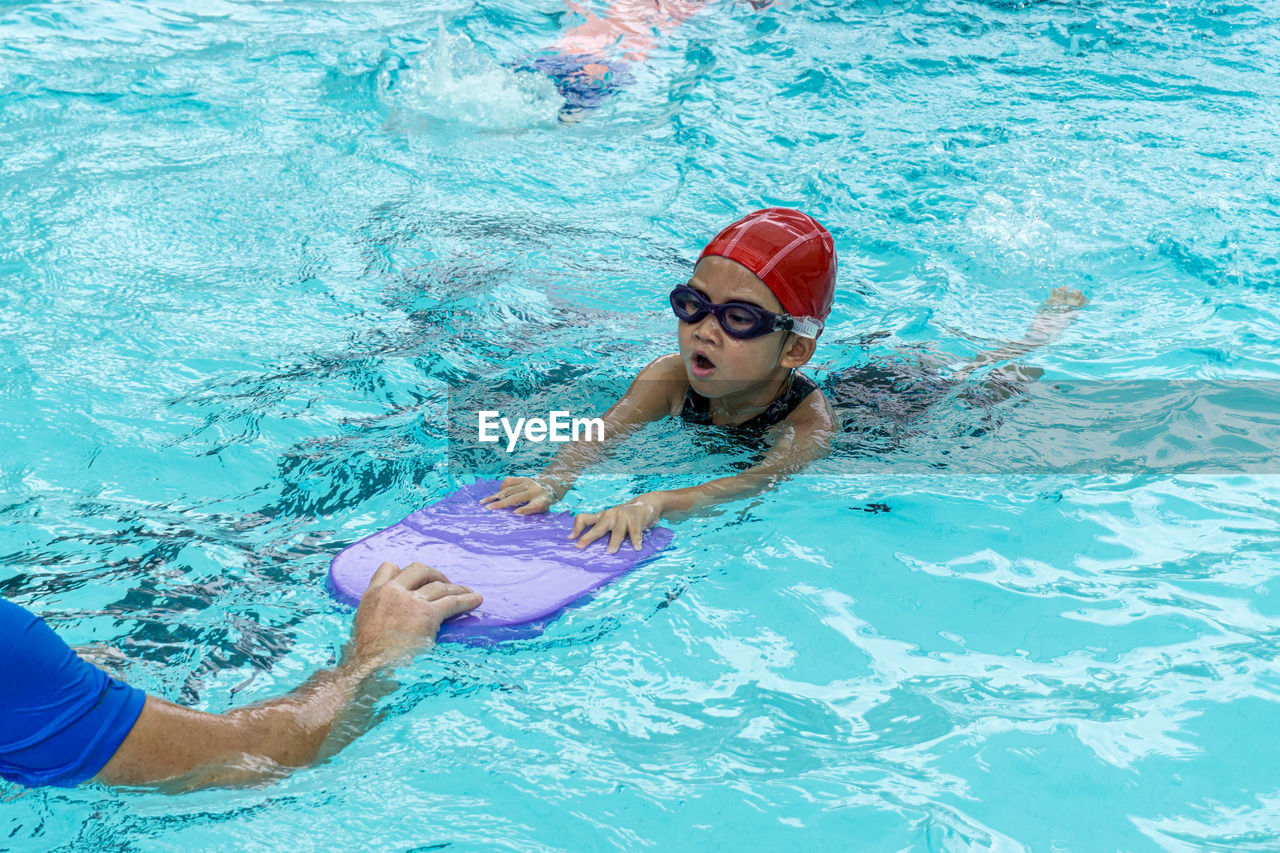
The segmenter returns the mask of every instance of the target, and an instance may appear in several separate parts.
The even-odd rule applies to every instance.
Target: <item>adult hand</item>
[[[577,548],[582,549],[609,533],[608,554],[616,553],[624,540],[629,537],[635,551],[641,548],[644,532],[655,525],[662,516],[662,498],[660,492],[648,492],[627,502],[597,513],[583,513],[575,517],[573,528],[568,538],[577,540]]]
[[[499,491],[481,500],[481,504],[491,509],[501,509],[511,507],[518,507],[514,512],[518,515],[530,515],[544,512],[556,501],[556,496],[544,485],[536,479],[527,477],[508,477],[503,480]]]
[[[355,658],[379,667],[411,655],[433,642],[442,623],[450,617],[475,609],[482,603],[482,597],[465,586],[450,583],[442,573],[416,561],[402,569],[389,561],[379,567],[362,597],[354,619],[353,640]]]

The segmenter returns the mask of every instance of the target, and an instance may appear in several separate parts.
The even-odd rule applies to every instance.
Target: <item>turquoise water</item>
[[[885,454],[843,436],[837,454],[766,496],[678,526],[675,547],[528,641],[482,650],[445,645],[407,669],[381,723],[336,758],[266,787],[185,795],[0,787],[0,849],[465,849],[1273,849],[1280,844],[1279,469],[1271,463],[1277,441],[1279,6],[1227,3],[978,2],[713,4],[664,39],[626,91],[577,125],[560,125],[552,86],[502,67],[579,20],[555,2],[491,7],[383,2],[61,2],[0,5],[0,594],[39,611],[72,643],[97,646],[105,667],[161,696],[216,711],[276,695],[334,659],[351,617],[323,591],[329,556],[477,474],[442,427],[458,399],[560,399],[602,407],[643,363],[675,346],[664,296],[717,228],[760,204],[801,204],[831,228],[843,262],[836,309],[816,356],[819,378],[870,359],[964,356],[1021,333],[1052,286],[1082,287],[1091,303],[1059,341],[1023,360],[1046,374],[1027,398],[987,411],[946,399]],[[697,438],[666,424],[645,434],[568,500],[575,510],[706,475]]]

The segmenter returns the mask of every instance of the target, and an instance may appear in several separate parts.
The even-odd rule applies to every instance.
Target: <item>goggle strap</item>
[[[817,338],[823,327],[823,321],[810,317],[792,317],[791,331],[795,334],[807,338]]]

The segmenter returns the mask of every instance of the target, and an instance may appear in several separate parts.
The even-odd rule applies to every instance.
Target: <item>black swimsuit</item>
[[[738,425],[724,427],[740,437],[763,437],[765,432],[785,420],[817,387],[812,380],[800,373],[793,373],[782,394],[769,405],[764,412]],[[686,391],[681,416],[686,422],[701,425],[713,425],[709,399],[690,388]]]

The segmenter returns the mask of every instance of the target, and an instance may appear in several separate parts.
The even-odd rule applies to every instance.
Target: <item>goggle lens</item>
[[[678,289],[671,293],[671,303],[674,311],[679,318],[687,322],[695,322],[705,315],[706,311],[703,301],[695,291],[682,292]]]
[[[699,322],[709,313],[713,314],[726,334],[737,339],[747,339],[767,334],[777,329],[791,329],[791,318],[786,315],[780,315],[746,303],[731,303],[719,304],[710,302],[697,291],[686,285],[680,285],[671,292],[670,301],[673,311],[680,320],[691,323]]]
[[[722,310],[719,318],[726,329],[732,332],[741,332],[750,333],[767,320],[739,305],[726,305]]]

